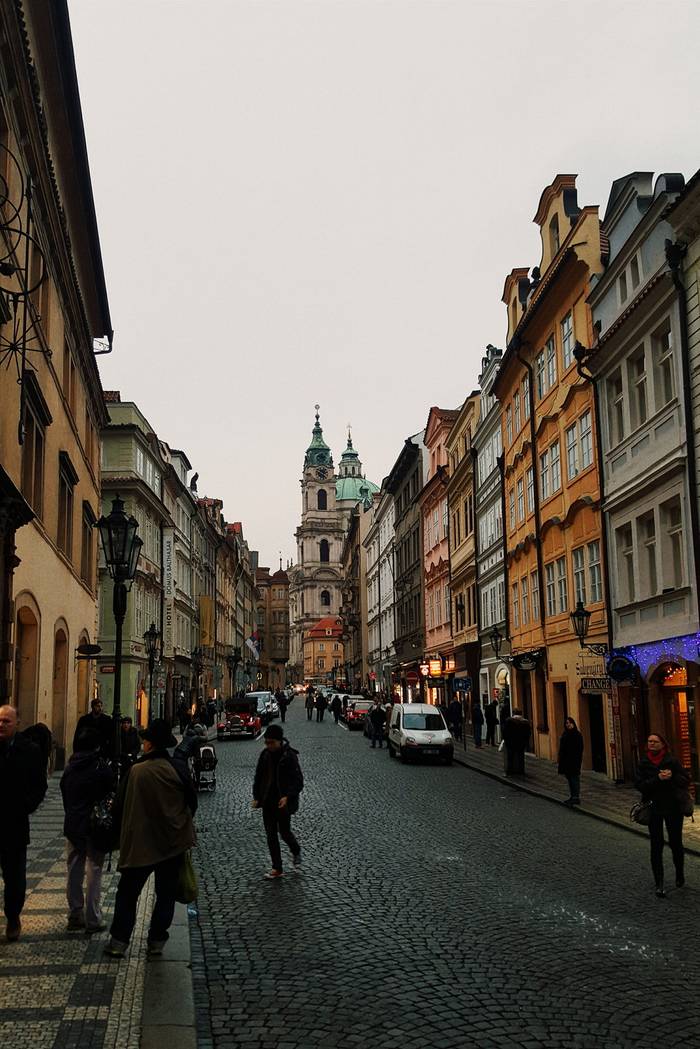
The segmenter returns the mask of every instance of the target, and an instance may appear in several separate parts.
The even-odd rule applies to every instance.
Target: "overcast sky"
[[[348,420],[368,476],[380,484],[408,435],[423,427],[431,404],[454,408],[476,384],[484,345],[505,343],[503,282],[511,268],[539,263],[539,236],[532,219],[542,190],[558,172],[578,173],[579,203],[605,205],[612,180],[632,170],[681,171],[688,177],[700,166],[698,130],[700,4],[673,0],[620,2],[411,0],[70,0],[73,35],[115,338],[113,357],[99,358],[104,387],[136,401],[162,440],[185,450],[199,475],[199,493],[223,498],[227,520],[242,520],[248,541],[272,567],[294,555],[293,533],[301,510],[299,479],[318,401],[325,435],[338,462]]]

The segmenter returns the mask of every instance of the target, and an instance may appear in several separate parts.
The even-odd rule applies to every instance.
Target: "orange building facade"
[[[574,349],[577,341],[589,348],[595,339],[587,299],[592,276],[602,271],[607,246],[595,207],[578,207],[574,175],[559,175],[543,192],[534,220],[541,230],[541,264],[530,272],[516,268],[506,279],[503,297],[508,313],[508,346],[493,390],[502,405],[504,465],[508,633],[513,657],[512,707],[520,707],[532,723],[532,748],[537,755],[555,760],[565,717],[574,716],[585,739],[583,767],[621,779],[620,713],[614,708],[603,656],[581,648],[569,618],[579,600],[590,613],[588,644],[609,645],[604,588],[605,568],[594,395],[592,385],[578,373]]]

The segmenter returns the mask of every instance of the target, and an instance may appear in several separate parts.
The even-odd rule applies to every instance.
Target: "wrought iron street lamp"
[[[117,494],[112,503],[110,515],[100,517],[94,526],[98,528],[108,571],[114,582],[113,597],[113,612],[115,620],[115,661],[113,710],[114,756],[118,760],[120,750],[122,635],[127,605],[127,591],[131,588],[136,572],[143,540],[137,535],[138,521],[125,513],[124,503]]]
[[[489,636],[490,643],[496,657],[498,659],[502,644],[504,640],[504,634],[503,636],[496,625]]]
[[[236,671],[238,664],[242,661],[241,646],[235,646],[230,654],[226,658],[226,664],[229,672],[230,688],[230,696],[233,697],[234,693],[234,684]]]
[[[580,647],[598,655],[603,656],[607,655],[608,651],[607,645],[603,644],[588,644],[585,640],[588,634],[591,615],[592,613],[584,607],[583,603],[580,599],[576,605],[574,612],[570,613],[570,617],[573,629],[579,641]]]
[[[153,676],[155,664],[160,661],[161,649],[161,633],[156,627],[153,621],[149,628],[143,635],[148,658],[149,678],[149,724],[153,718]]]

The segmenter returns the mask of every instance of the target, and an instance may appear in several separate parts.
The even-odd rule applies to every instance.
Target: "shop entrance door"
[[[591,766],[595,772],[607,773],[605,729],[603,697],[599,692],[587,695],[590,744]]]

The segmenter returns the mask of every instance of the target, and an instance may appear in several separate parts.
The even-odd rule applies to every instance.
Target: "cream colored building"
[[[25,4],[20,19],[14,4],[1,4],[0,33],[4,42],[0,76],[0,184],[9,187],[0,212],[0,252],[5,268],[14,267],[14,274],[0,278],[0,625],[0,700],[17,704],[23,725],[42,721],[53,731],[59,763],[70,744],[77,717],[86,710],[93,692],[93,664],[78,658],[78,646],[96,641],[96,533],[92,526],[100,510],[99,432],[107,420],[93,345],[98,338],[110,349],[112,329],[100,250],[68,18],[64,5]],[[31,245],[28,274],[23,271],[24,243]],[[26,321],[25,364],[14,348],[21,344]],[[13,211],[16,216],[11,233],[3,223]]]

